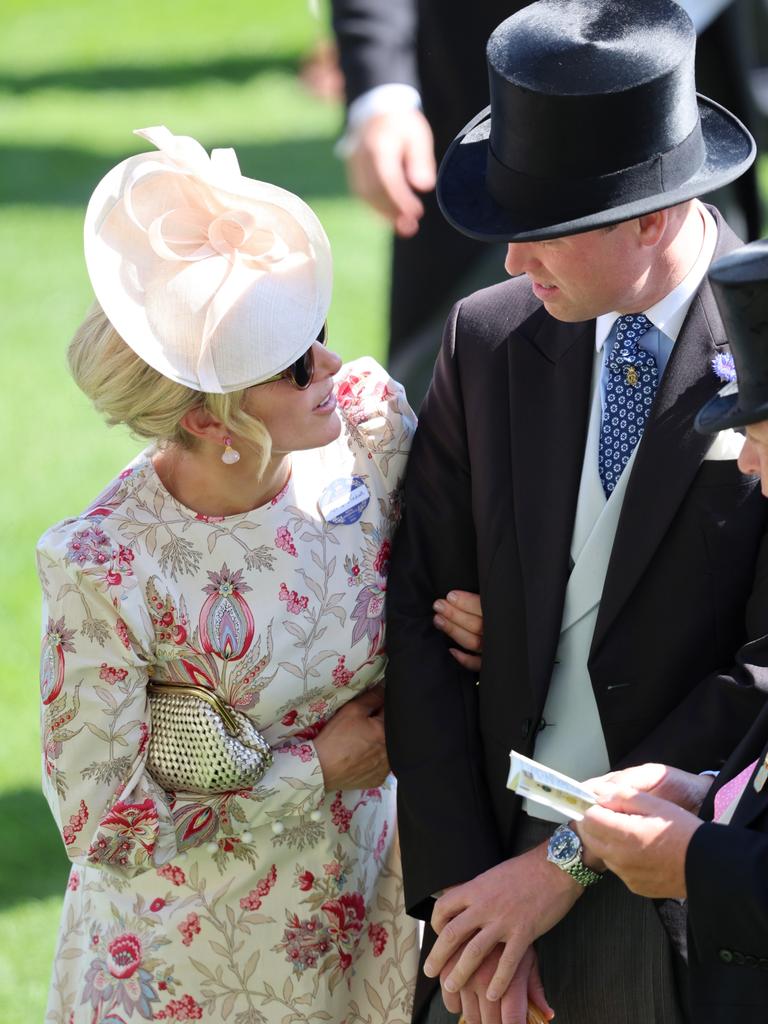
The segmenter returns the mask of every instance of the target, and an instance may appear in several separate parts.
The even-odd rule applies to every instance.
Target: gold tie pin
[[[638,385],[639,381],[639,376],[636,366],[631,365],[626,368],[625,383],[629,386],[633,387]]]

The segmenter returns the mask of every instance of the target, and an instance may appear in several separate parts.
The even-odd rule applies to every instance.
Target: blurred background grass
[[[277,182],[301,194],[316,209],[328,231],[335,252],[336,288],[330,325],[332,342],[346,360],[364,352],[383,358],[388,238],[383,224],[347,195],[342,169],[331,153],[342,115],[337,106],[312,97],[297,79],[301,61],[327,33],[323,4],[319,21],[311,15],[307,0],[229,0],[225,3],[169,0],[5,0],[0,9],[0,317],[4,389],[0,405],[0,480],[5,498],[0,510],[2,585],[0,589],[0,823],[0,1023],[31,1024],[42,1019],[67,865],[62,846],[40,794],[37,726],[39,599],[33,559],[34,541],[49,524],[80,509],[139,447],[123,431],[107,431],[68,379],[64,365],[64,347],[91,300],[80,244],[86,198],[101,175],[120,158],[147,147],[130,133],[135,128],[164,122],[173,132],[195,136],[207,147],[235,146],[245,174]]]
[[[324,9],[319,20],[312,16],[307,0],[229,0],[225,3],[167,0],[5,0],[0,7],[0,299],[4,392],[0,404],[0,426],[6,439],[0,455],[2,564],[0,599],[0,823],[0,1023],[29,1024],[42,1020],[68,862],[40,793],[37,724],[39,597],[33,557],[35,540],[50,523],[79,510],[140,446],[124,432],[106,429],[68,379],[64,363],[65,345],[91,300],[80,241],[84,208],[92,187],[113,163],[147,146],[130,133],[134,128],[163,123],[176,133],[193,135],[206,147],[235,146],[244,174],[276,182],[300,194],[314,207],[326,227],[335,252],[336,289],[330,323],[332,344],[347,359],[364,352],[383,357],[387,231],[367,210],[347,196],[342,168],[331,151],[342,118],[338,106],[312,97],[297,78],[301,62],[327,32]]]

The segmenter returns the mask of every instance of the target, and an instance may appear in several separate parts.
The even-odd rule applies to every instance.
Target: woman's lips
[[[324,413],[333,411],[336,407],[337,402],[333,390],[331,390],[322,402],[317,405],[314,411],[318,411]]]

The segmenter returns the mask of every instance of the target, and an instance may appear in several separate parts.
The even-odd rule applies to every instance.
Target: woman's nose
[[[328,376],[332,376],[336,374],[342,365],[342,359],[337,353],[327,348],[318,342],[315,342],[314,361],[316,368],[319,372]]]

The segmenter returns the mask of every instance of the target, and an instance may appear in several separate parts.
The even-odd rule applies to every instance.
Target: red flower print
[[[111,685],[122,681],[127,677],[128,673],[126,669],[118,668],[109,666],[105,663],[101,663],[99,678]]]
[[[153,1019],[183,1022],[202,1019],[202,1008],[189,994],[185,994],[180,1000],[171,1000],[164,1009],[155,1013]],[[158,987],[168,988],[162,981]]]
[[[298,876],[297,880],[299,889],[305,892],[311,889],[314,883],[315,876],[310,871],[306,870]]]
[[[295,709],[291,709],[285,714],[281,720],[282,724],[288,727],[294,724],[298,716],[298,711]]]
[[[345,833],[349,832],[353,811],[347,808],[342,802],[341,795],[341,791],[338,791],[331,805],[332,821],[340,833]]]
[[[108,585],[113,586],[118,586],[122,581],[122,577],[121,573],[113,570],[111,570],[106,573],[106,581]]]
[[[297,551],[291,534],[287,526],[280,526],[277,531],[275,541],[275,546],[292,556],[297,557]]]
[[[380,956],[384,951],[388,938],[388,933],[385,927],[380,924],[370,923],[368,930],[368,937],[373,946],[373,952],[375,957]]]
[[[388,830],[388,822],[385,820],[374,850],[374,859],[378,862],[380,861],[385,847]]]
[[[177,926],[182,936],[182,943],[186,946],[191,946],[194,936],[200,933],[201,929],[198,915],[194,912],[190,912],[184,922]]]
[[[152,901],[149,908],[151,912],[158,912],[163,909],[166,905],[165,899],[158,897]]]
[[[285,583],[281,583],[279,594],[279,600],[287,603],[287,610],[293,614],[297,615],[308,607],[308,596],[299,596],[296,590],[289,591]]]
[[[307,763],[311,761],[314,755],[313,747],[307,743],[300,744],[295,744],[288,747],[290,754],[294,756],[298,756],[302,763]]]
[[[184,871],[180,868],[171,864],[166,864],[157,869],[157,874],[169,881],[176,886],[180,886],[186,882]]]
[[[326,719],[321,718],[317,721],[306,726],[295,734],[297,738],[308,740],[312,740],[320,734],[327,723]]]
[[[339,947],[340,957],[345,955],[340,947],[355,944],[362,929],[365,916],[365,907],[362,894],[358,892],[342,894],[338,899],[329,900],[322,904],[321,908],[328,919],[328,929],[330,937]]]
[[[124,933],[111,941],[107,948],[107,963],[110,974],[115,978],[124,979],[133,975],[140,966],[142,951],[140,939],[133,933]]]
[[[352,960],[351,955],[343,951],[339,953],[339,961],[342,971],[346,971],[351,966]]]
[[[255,626],[251,609],[242,595],[252,589],[244,580],[242,570],[229,570],[225,562],[219,572],[207,572],[210,582],[202,589],[208,596],[200,612],[199,621],[201,645],[206,653],[213,653],[225,661],[237,661],[247,653],[253,639]]]
[[[391,549],[391,540],[385,539],[380,546],[373,564],[374,571],[385,580],[389,572],[389,568]]]
[[[208,523],[216,523],[223,522],[225,518],[224,516],[207,515],[201,513],[197,513],[195,517],[196,520]]]
[[[338,861],[335,860],[323,866],[325,874],[338,880],[340,878],[342,870],[341,865]]]
[[[146,722],[140,722],[140,735],[138,751],[139,754],[143,754],[148,744],[149,734],[149,728]]]
[[[153,852],[157,838],[158,824],[158,814],[156,806],[152,799],[148,798],[139,804],[132,804],[118,800],[102,821],[102,827],[113,831],[118,835],[137,842],[150,854]]]
[[[341,687],[346,686],[352,679],[355,673],[348,670],[345,666],[345,655],[339,657],[336,667],[332,671],[333,687]]]
[[[80,880],[77,871],[73,870],[69,878],[67,887],[69,891],[77,891],[79,887]]]
[[[70,817],[68,825],[65,825],[62,831],[65,845],[72,845],[75,841],[76,835],[81,831],[88,819],[88,810],[85,802],[81,800],[78,812]]]
[[[118,618],[116,622],[115,629],[117,635],[126,649],[130,649],[130,637],[126,625],[122,619]]]
[[[265,877],[258,882],[256,888],[252,889],[246,897],[241,898],[240,903],[241,909],[248,910],[257,910],[261,907],[263,898],[267,896],[277,880],[276,866],[273,864]]]

